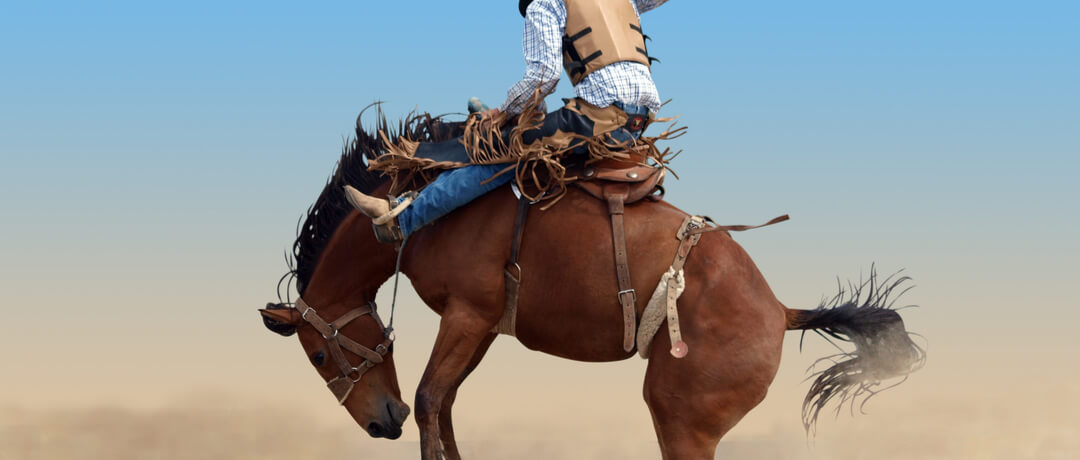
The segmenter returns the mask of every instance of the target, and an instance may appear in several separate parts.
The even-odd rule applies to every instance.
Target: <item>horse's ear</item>
[[[286,337],[295,334],[297,327],[302,320],[300,313],[294,309],[280,304],[267,304],[267,308],[259,310],[261,314],[264,324],[269,330]]]

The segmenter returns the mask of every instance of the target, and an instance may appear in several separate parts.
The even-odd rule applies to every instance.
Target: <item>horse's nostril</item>
[[[373,437],[384,437],[385,433],[382,426],[378,423],[372,422],[367,427],[369,434]]]

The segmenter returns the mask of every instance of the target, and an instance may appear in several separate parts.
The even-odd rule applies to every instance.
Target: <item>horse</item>
[[[423,301],[441,317],[435,344],[415,396],[414,406],[423,460],[460,459],[451,414],[457,390],[499,335],[493,330],[505,314],[504,267],[510,255],[518,199],[504,187],[490,193],[411,235],[401,247],[376,242],[370,219],[353,210],[344,197],[343,186],[350,185],[366,193],[388,194],[390,179],[368,169],[369,162],[385,149],[383,138],[364,130],[358,117],[355,139],[345,147],[336,169],[307,215],[294,244],[290,272],[300,296],[294,304],[286,299],[260,310],[264,325],[280,335],[297,335],[305,354],[356,423],[372,437],[397,439],[410,410],[401,397],[393,359],[392,312],[389,326],[373,302],[377,290],[400,268]],[[885,380],[905,377],[922,364],[926,353],[912,341],[889,297],[907,278],[871,280],[811,310],[788,309],[776,297],[748,254],[724,231],[705,233],[685,263],[685,289],[678,303],[683,338],[692,350],[681,359],[668,352],[672,345],[666,334],[657,334],[649,353],[643,391],[664,459],[712,459],[721,438],[763,399],[778,369],[784,332],[814,330],[827,337],[853,342],[856,350],[828,359],[803,402],[803,423],[809,431],[828,402],[855,404],[855,399],[872,395]],[[529,215],[520,249],[521,280],[516,318],[516,339],[527,348],[568,359],[589,362],[623,361],[636,353],[623,347],[623,312],[617,299],[611,230],[605,204],[571,186],[558,204]],[[634,286],[657,286],[680,242],[673,236],[688,214],[663,201],[645,200],[625,207],[626,241]],[[436,119],[415,117],[398,125],[398,132],[423,141],[442,141],[460,133],[459,127]],[[640,317],[648,298],[641,296],[634,305]],[[388,129],[383,116],[375,131]]]

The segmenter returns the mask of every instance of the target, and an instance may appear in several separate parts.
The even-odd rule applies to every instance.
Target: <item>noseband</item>
[[[329,351],[339,368],[339,375],[328,382],[328,387],[340,404],[344,403],[356,384],[367,370],[382,362],[395,338],[393,332],[385,327],[375,310],[376,304],[370,300],[365,306],[351,310],[332,322],[328,322],[321,318],[313,307],[309,306],[303,299],[297,299],[293,308],[301,314],[301,318],[317,330],[327,342]],[[386,339],[372,350],[341,334],[340,330],[354,320],[369,314],[377,321]],[[353,366],[345,356],[344,351],[348,351],[365,359],[360,365]]]

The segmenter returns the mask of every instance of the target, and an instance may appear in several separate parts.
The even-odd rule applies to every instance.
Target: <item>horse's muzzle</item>
[[[402,427],[399,425],[385,425],[375,422],[371,422],[366,429],[369,435],[374,438],[386,438],[391,440],[398,439],[402,433]]]
[[[369,435],[376,438],[398,439],[402,433],[402,427],[410,412],[409,407],[403,403],[395,401],[388,401],[385,406],[386,410],[382,421],[371,423],[365,428]]]

